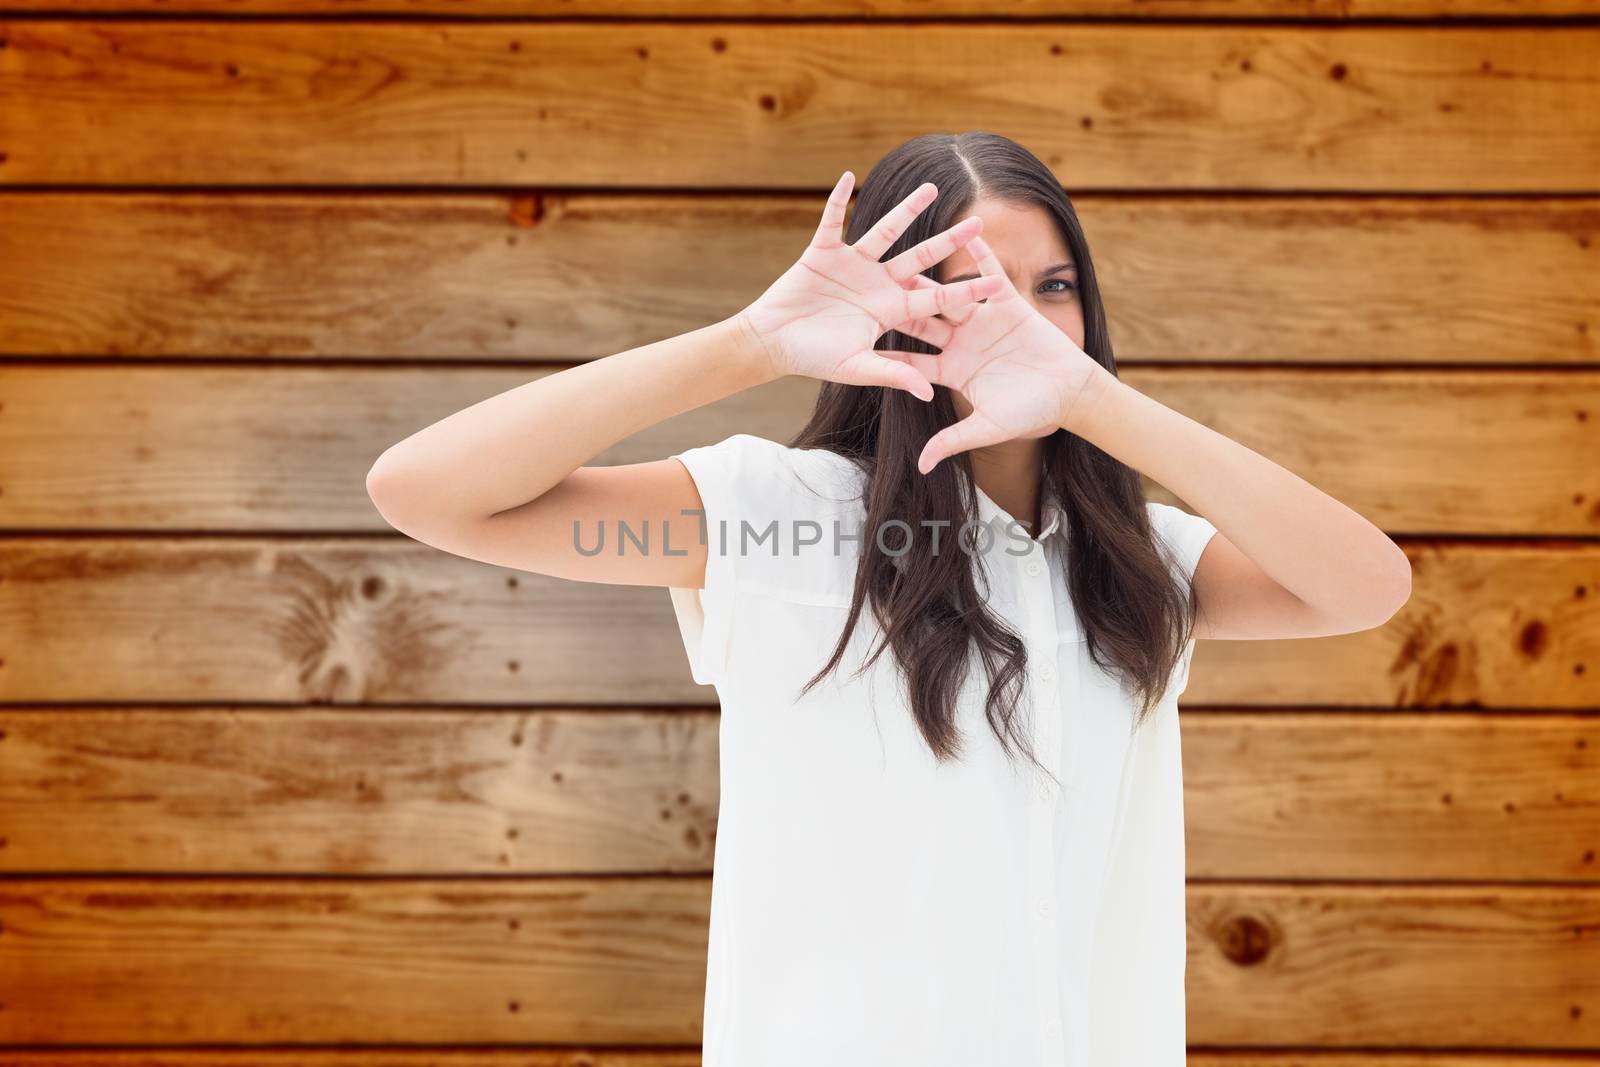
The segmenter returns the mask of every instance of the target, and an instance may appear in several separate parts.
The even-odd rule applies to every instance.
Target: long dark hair
[[[920,530],[924,521],[948,520],[952,531],[978,521],[976,495],[963,493],[961,478],[974,485],[969,453],[949,457],[925,477],[915,467],[925,441],[958,417],[948,389],[936,387],[933,402],[920,401],[899,389],[823,382],[810,420],[788,447],[825,449],[853,461],[865,475],[862,551],[846,625],[827,663],[801,689],[803,695],[839,665],[865,603],[871,603],[884,635],[857,673],[891,648],[907,685],[914,721],[938,760],[958,758],[962,747],[954,709],[974,644],[989,682],[985,716],[1009,758],[1020,743],[1037,766],[1037,759],[1017,729],[1017,705],[1023,692],[1027,658],[1024,641],[984,604],[968,552],[933,551],[926,536],[890,543],[891,556],[871,533],[893,518]],[[1117,676],[1139,704],[1131,728],[1141,725],[1161,698],[1191,634],[1195,605],[1192,588],[1182,588],[1157,548],[1138,471],[1063,428],[1044,438],[1044,475],[1062,503],[1070,532],[1065,578],[1094,662]],[[939,194],[880,259],[886,261],[958,222],[981,197],[1043,208],[1056,223],[1077,267],[1086,353],[1115,376],[1116,368],[1092,260],[1072,203],[1055,176],[1036,156],[1010,138],[987,132],[921,135],[893,149],[873,166],[856,196],[844,239],[851,244],[925,181],[935,182]],[[892,329],[874,347],[933,353],[937,348]],[[926,276],[938,281],[938,264]]]

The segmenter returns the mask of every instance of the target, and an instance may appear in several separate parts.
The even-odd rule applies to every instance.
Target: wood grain
[[[390,532],[365,491],[366,473],[389,445],[463,407],[553,372],[550,366],[502,369],[316,367],[54,366],[0,366],[0,525],[13,530]],[[1600,371],[1134,368],[1121,375],[1132,387],[1282,464],[1396,535],[1593,536],[1600,533]],[[743,392],[637,433],[594,457],[595,464],[643,462],[744,431],[787,442],[809,417],[819,384],[813,379],[790,377]]]
[[[37,367],[0,367],[0,453],[7,457],[0,479],[0,523],[13,529],[275,530],[300,533],[320,529],[392,533],[368,495],[364,480],[379,456],[393,443],[463,407],[559,370],[548,366],[506,369],[295,367]],[[656,424],[591,457],[591,465],[645,462],[742,432],[792,437],[813,408],[819,382],[791,375]]]
[[[1191,885],[1188,895],[1189,951],[1187,978],[1190,1040],[1206,1045],[1258,1045],[1568,1049],[1591,1049],[1600,1044],[1600,1017],[1588,1009],[1600,988],[1600,890],[1535,886],[1374,886],[1317,885]]]
[[[0,884],[0,921],[7,950],[0,954],[0,987],[8,991],[0,1021],[0,1043],[36,1043],[575,1043],[688,1044],[700,1041],[710,896],[707,878],[524,879],[355,882],[323,879],[302,881],[12,880]]]
[[[710,873],[719,802],[717,712],[703,708],[607,712],[579,709],[89,708],[0,711],[0,871],[397,875],[408,874]]]
[[[0,884],[1,986],[10,991],[0,1019],[0,1041],[15,1043],[474,1043],[683,1043],[699,1040],[710,882],[697,878],[310,881],[15,879]],[[1582,1009],[1600,990],[1600,888],[1521,886],[1204,885],[1189,887],[1189,1041],[1203,1046],[1580,1049],[1600,1044],[1600,1018]],[[83,995],[85,975],[93,975],[93,997]]]
[[[1600,351],[1600,27],[1590,0],[599,0],[229,0],[0,0],[0,596],[0,1060],[8,1067],[423,1067],[687,1067],[698,1060],[718,788],[715,694],[691,682],[665,590],[570,583],[461,559],[389,534],[361,481],[382,449],[424,424],[517,383],[726,317],[794,261],[835,178],[925,130],[994,129],[1030,146],[1075,194],[1126,381],[1303,475],[1400,538],[1415,568],[1412,601],[1384,628],[1315,642],[1201,642],[1184,705],[1190,1064],[1199,1067],[1573,1067],[1600,1052],[1600,684]],[[649,429],[593,460],[636,463],[743,431],[785,440],[807,414],[816,384],[791,378]]]
[[[895,25],[866,23],[342,23],[337,33],[298,21],[29,19],[1,23],[0,99],[26,99],[26,108],[0,109],[0,183],[54,185],[526,185],[686,187],[701,189],[828,189],[846,167],[860,170],[895,144],[928,130],[995,129],[1026,144],[1073,189],[1593,193],[1600,160],[1600,29],[1592,26],[1342,26],[933,23],[918,26],[916,49],[903,48]]]
[[[714,710],[195,708],[0,710],[0,873],[436,875],[710,873],[719,807],[717,714]],[[1600,882],[1600,724],[1591,718],[1553,714],[1299,712],[1273,707],[1257,711],[1183,711],[1188,874],[1195,879],[1410,880]]]
[[[541,190],[500,194],[276,193],[0,192],[0,353],[21,356],[425,360],[529,359],[571,361],[598,357],[701,327],[743,308],[797,259],[815,229],[826,191],[803,194],[569,193]],[[1361,364],[1600,364],[1600,199],[1130,196],[1076,194],[1118,361]]]
[[[401,539],[225,537],[162,538],[57,536],[12,538],[0,560],[0,645],[4,661],[0,699],[9,702],[184,702],[672,705],[709,702],[713,691],[692,683],[666,589],[569,581],[476,563]],[[1467,541],[1406,543],[1414,574],[1412,599],[1388,624],[1375,629],[1323,639],[1199,642],[1184,701],[1191,705],[1311,706],[1396,708],[1591,709],[1600,705],[1600,617],[1591,606],[1600,595],[1600,544],[1483,544]]]
[[[1522,712],[1300,712],[1271,708],[1263,711],[1185,711],[1181,717],[1188,871],[1190,878],[1404,881],[1577,881],[1600,885],[1600,719]]]

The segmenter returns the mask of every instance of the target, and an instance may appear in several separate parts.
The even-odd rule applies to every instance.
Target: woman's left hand
[[[941,349],[938,354],[898,353],[893,357],[909,363],[933,384],[958,390],[974,409],[967,417],[940,430],[926,442],[917,466],[924,475],[945,458],[960,452],[1021,437],[1042,435],[1063,425],[1083,392],[1102,384],[1096,376],[1110,374],[1077,346],[1069,337],[1020,296],[983,238],[974,236],[966,247],[982,274],[1005,280],[1001,290],[983,301],[967,304],[951,315],[905,323],[895,328]],[[937,283],[919,273],[908,283],[920,288],[937,287]]]

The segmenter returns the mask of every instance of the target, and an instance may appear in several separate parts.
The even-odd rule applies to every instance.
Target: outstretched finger
[[[937,188],[933,182],[924,182],[870,228],[852,247],[869,256],[875,261],[879,260],[910,224],[937,196]]]
[[[946,259],[980,233],[983,225],[982,218],[978,216],[971,216],[899,254],[885,264],[891,276],[903,283],[913,275],[923,272]]]
[[[995,293],[997,303],[1020,297],[994,253],[981,236],[975,236],[969,241],[967,251],[973,258],[983,277],[996,276],[1003,282],[1001,289]]]
[[[949,305],[940,314],[943,318],[958,325],[965,323],[972,313],[973,303],[959,306]],[[905,284],[907,288],[922,289],[938,289],[940,284],[922,274],[913,274]],[[908,320],[910,322],[941,322],[940,317]],[[944,340],[934,340],[930,342],[943,347],[949,342]],[[911,333],[903,327],[899,326],[902,332]]]
[[[956,327],[936,317],[927,317],[919,319],[908,319],[894,326],[894,330],[926,342],[942,349],[952,341]]]
[[[853,173],[847,169],[837,182],[827,201],[819,224],[812,241],[813,246],[821,248],[835,247],[843,244],[843,230],[847,208],[853,186]]]
[[[868,349],[848,357],[839,367],[834,379],[846,384],[888,387],[902,389],[925,401],[931,401],[934,395],[932,385],[924,375],[909,363],[888,357],[878,350]]]
[[[905,312],[907,318],[923,318],[995,295],[1011,284],[1003,273],[998,276],[986,274],[974,279],[907,291],[905,295]]]
[[[927,474],[940,462],[952,455],[987,445],[996,444],[1008,440],[1008,436],[979,412],[975,411],[964,419],[943,428],[931,437],[919,455],[918,468],[920,473]]]

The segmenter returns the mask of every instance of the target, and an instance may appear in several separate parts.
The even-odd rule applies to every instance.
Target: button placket
[[[1055,903],[1057,888],[1054,825],[1056,788],[1048,776],[1034,770],[1036,803],[1030,808],[1029,886],[1037,935],[1033,940],[1035,973],[1039,1002],[1042,1061],[1056,1065],[1064,1063],[1060,992],[1059,941]],[[1042,764],[1060,775],[1061,713],[1055,661],[1059,653],[1054,591],[1044,546],[1035,541],[1026,555],[1017,557],[1019,583],[1028,632],[1028,651],[1033,677],[1030,687],[1036,722],[1035,752]]]

